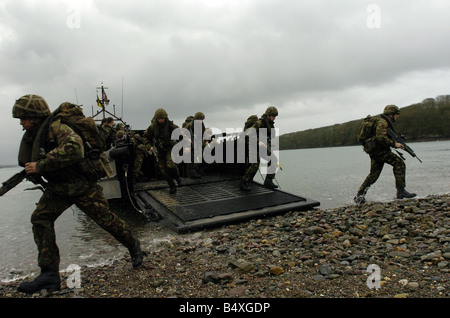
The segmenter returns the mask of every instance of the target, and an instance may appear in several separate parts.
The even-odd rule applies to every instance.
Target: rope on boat
[[[125,178],[127,193],[130,201],[134,209],[138,212],[142,214],[144,214],[144,212],[140,209],[136,207],[131,196],[130,189],[129,191],[128,176],[128,164],[124,164],[123,167],[125,174]]]

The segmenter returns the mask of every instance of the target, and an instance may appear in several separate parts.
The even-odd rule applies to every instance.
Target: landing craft
[[[139,130],[132,130],[119,118],[105,110],[107,98],[102,84],[102,99],[97,98],[98,106],[103,108],[92,117],[100,115],[111,116],[125,124],[125,134],[123,139],[117,140],[114,146],[107,151],[113,170],[111,177],[99,181],[107,198],[112,206],[116,204],[126,204],[128,209],[132,209],[144,215],[149,219],[174,230],[179,233],[194,231],[229,224],[237,223],[251,219],[268,217],[296,210],[306,210],[321,204],[319,202],[277,189],[270,189],[255,181],[251,185],[252,191],[244,192],[239,189],[239,182],[248,165],[248,157],[243,161],[238,159],[238,149],[242,149],[244,141],[243,134],[221,134],[212,136],[218,143],[222,143],[221,152],[222,159],[211,163],[202,160],[201,167],[202,178],[191,179],[188,175],[185,162],[178,163],[182,184],[178,186],[176,194],[170,194],[168,184],[161,176],[157,168],[155,156],[150,154],[144,156],[142,167],[144,178],[139,180],[134,180],[133,175],[134,162],[137,152],[137,147],[132,141],[135,134],[142,136],[145,131]],[[234,160],[230,160],[230,155],[226,153],[232,149]]]

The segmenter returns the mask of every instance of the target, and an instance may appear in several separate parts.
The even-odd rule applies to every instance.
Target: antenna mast
[[[95,121],[100,121],[100,122],[109,115],[111,118],[112,116],[114,120],[116,120],[120,121],[126,125],[126,123],[120,117],[116,116],[115,111],[115,107],[113,104],[113,113],[109,112],[106,108],[109,104],[110,100],[108,98],[106,94],[105,89],[109,88],[104,86],[103,82],[101,82],[101,86],[97,88],[97,98],[96,102],[97,106],[101,108],[101,110],[98,110],[94,115],[94,111],[92,108],[93,117]],[[102,118],[100,119],[96,119],[94,118],[101,114],[102,114]],[[101,99],[100,99],[98,94],[100,89],[101,91]]]

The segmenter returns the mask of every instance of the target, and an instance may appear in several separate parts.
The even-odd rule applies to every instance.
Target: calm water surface
[[[323,209],[343,206],[353,204],[352,200],[362,182],[369,172],[369,159],[359,146],[347,147],[280,151],[280,162],[283,169],[277,173],[276,179],[282,190],[319,201]],[[24,276],[31,272],[37,272],[37,252],[31,229],[30,216],[41,194],[38,190],[29,191],[24,189],[33,187],[33,183],[23,182],[0,198],[0,208],[2,220],[0,224],[0,281],[7,281]],[[74,206],[63,213],[55,225],[57,240],[61,256],[61,271],[71,264],[86,265],[106,264],[127,253],[127,250]],[[450,140],[440,142],[414,143],[410,144],[423,163],[405,153],[407,168],[406,190],[418,193],[419,198],[434,194],[450,193]],[[145,249],[161,240],[168,240],[175,234],[148,223],[142,222],[141,218],[123,216],[137,233]],[[369,201],[391,201],[396,194],[391,166],[386,165],[377,183],[371,187],[366,197]],[[0,168],[0,182],[5,181],[21,168]],[[255,181],[262,182],[261,174],[256,174]]]

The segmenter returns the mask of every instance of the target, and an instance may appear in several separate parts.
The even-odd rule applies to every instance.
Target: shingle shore
[[[0,285],[0,298],[44,297],[59,298],[83,297],[90,298],[126,298],[130,297],[157,298],[238,298],[355,298],[362,297],[429,298],[450,298],[450,194],[444,194],[415,199],[397,200],[385,203],[371,202],[364,204],[324,210],[294,211],[279,216],[256,220],[195,233],[180,235],[174,234],[169,240],[150,245],[142,241],[142,246],[145,256],[143,265],[137,269],[132,268],[127,253],[112,265],[97,267],[81,267],[80,288],[69,288],[74,277],[71,273],[62,273],[62,289],[58,292],[48,293],[44,291],[29,296],[15,291],[19,281]]]

